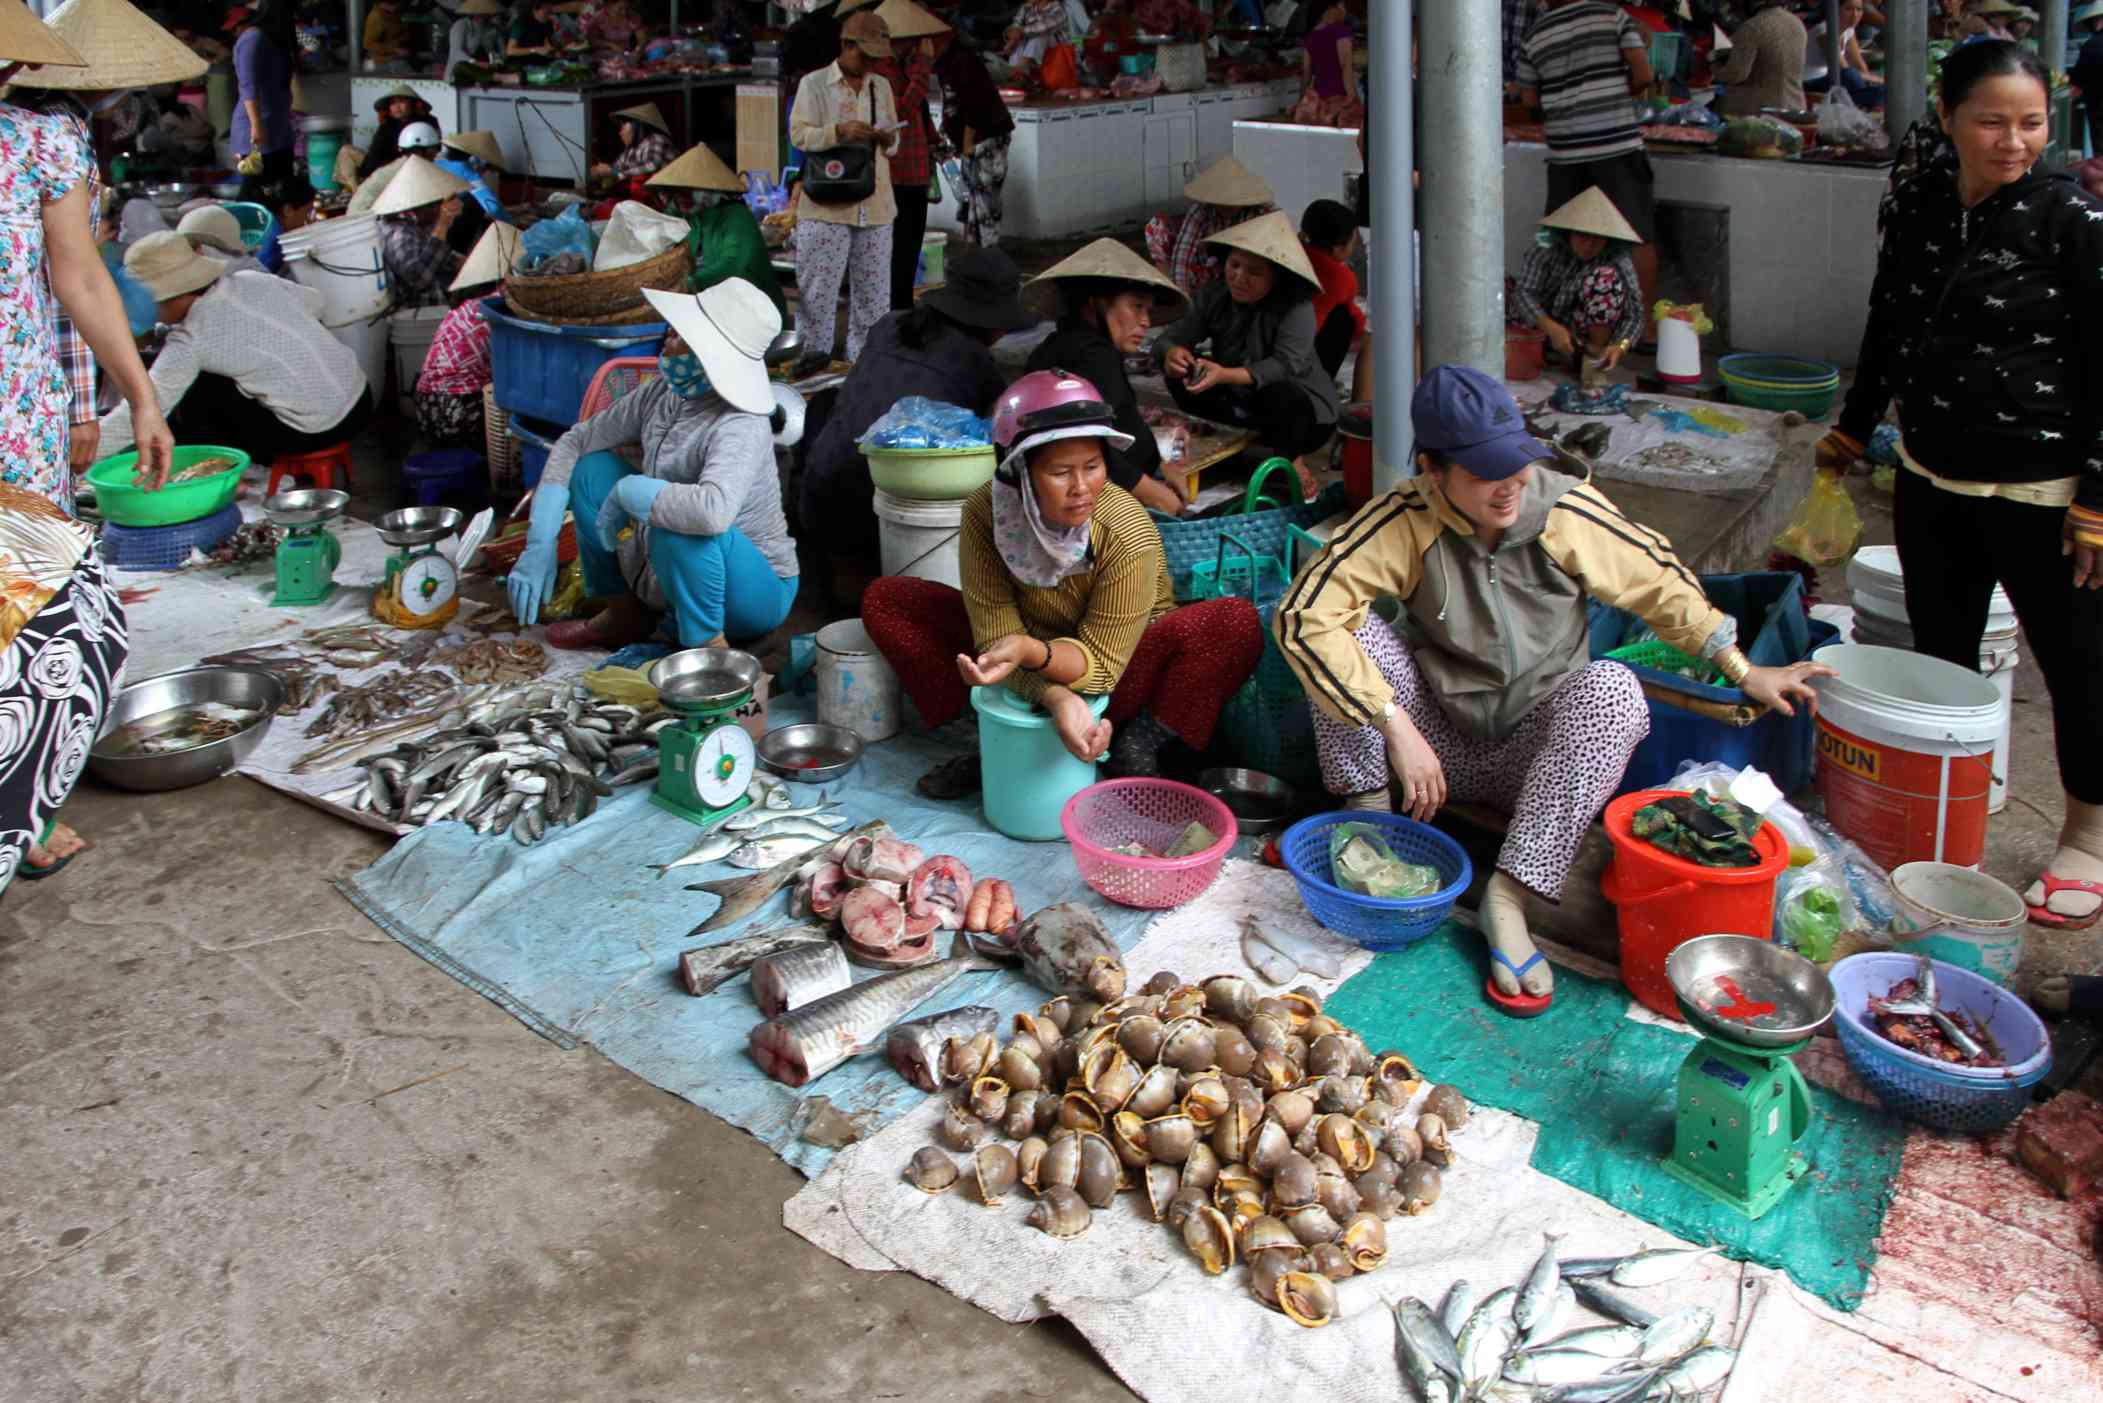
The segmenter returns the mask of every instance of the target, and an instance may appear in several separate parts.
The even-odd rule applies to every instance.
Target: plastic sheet
[[[593,271],[606,272],[644,262],[685,241],[690,228],[684,219],[661,213],[634,201],[621,201],[614,209],[593,260]]]
[[[902,399],[872,425],[858,442],[864,447],[896,449],[940,449],[988,446],[992,441],[990,422],[965,408],[919,395]]]
[[[595,252],[595,238],[586,219],[581,205],[573,205],[553,218],[540,221],[524,231],[521,237],[522,253],[521,272],[529,273],[544,261],[565,253],[580,254],[588,268]]]

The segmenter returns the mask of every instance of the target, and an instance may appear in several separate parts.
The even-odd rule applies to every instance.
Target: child
[[[416,385],[418,425],[426,438],[437,447],[480,447],[484,441],[484,388],[493,381],[488,324],[481,313],[480,300],[498,292],[518,257],[520,238],[517,228],[505,223],[489,225],[449,288],[452,309],[438,328]]]

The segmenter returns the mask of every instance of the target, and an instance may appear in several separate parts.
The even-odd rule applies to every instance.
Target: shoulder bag
[[[820,205],[855,206],[872,196],[876,188],[876,150],[875,145],[844,143],[826,150],[807,153],[803,179],[804,194]],[[864,91],[869,100],[870,111],[869,124],[874,126],[876,118],[873,84],[865,78]]]

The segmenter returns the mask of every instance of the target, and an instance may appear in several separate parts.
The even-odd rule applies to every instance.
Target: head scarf
[[[991,485],[995,546],[1008,570],[1020,583],[1041,588],[1053,587],[1084,570],[1091,540],[1091,522],[1074,528],[1055,528],[1045,521],[1035,493],[1026,452],[1011,459],[1011,467],[996,474]]]

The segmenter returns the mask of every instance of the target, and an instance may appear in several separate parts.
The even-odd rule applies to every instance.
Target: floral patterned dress
[[[65,511],[71,511],[72,485],[67,455],[69,389],[57,349],[56,309],[45,274],[43,206],[58,200],[87,177],[90,156],[66,120],[37,114],[0,102],[0,483],[19,484],[42,494]]]

